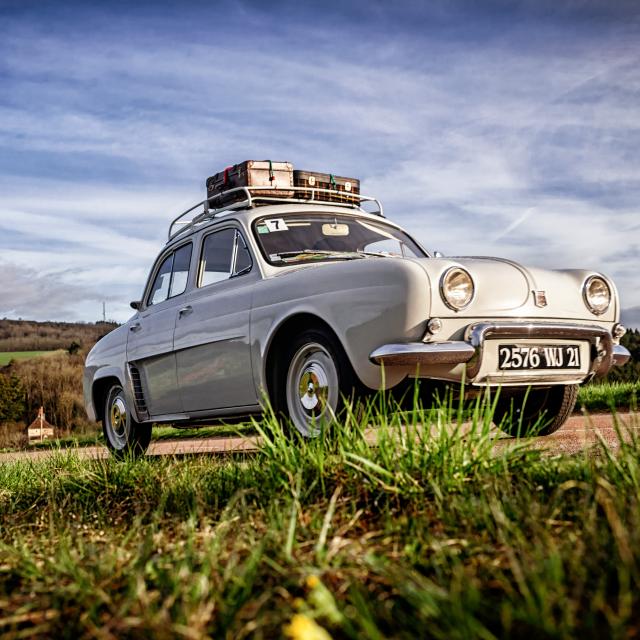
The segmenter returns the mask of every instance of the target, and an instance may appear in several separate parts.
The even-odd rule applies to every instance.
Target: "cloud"
[[[640,304],[631,256],[638,230],[640,191],[640,85],[637,14],[632,4],[570,3],[561,7],[551,3],[523,2],[507,9],[502,3],[406,3],[400,6],[377,3],[328,4],[325,21],[310,20],[310,8],[289,3],[267,11],[252,1],[222,7],[169,5],[162,10],[143,2],[122,12],[76,3],[39,11],[18,8],[6,9],[0,52],[0,256],[10,264],[76,288],[67,312],[94,320],[94,299],[112,295],[118,320],[128,317],[127,301],[138,294],[172,217],[204,195],[204,178],[220,168],[246,158],[288,159],[300,167],[363,177],[363,191],[380,196],[389,215],[430,246],[452,254],[496,254],[547,267],[587,266],[614,276],[626,306]]]
[[[48,320],[52,318],[63,318],[71,320],[86,320],[90,305],[95,307],[94,318],[98,319],[98,308],[104,298],[95,289],[66,283],[55,274],[43,274],[35,270],[16,265],[2,260],[0,266],[1,277],[0,282],[0,299],[2,303],[0,315],[7,317],[20,317],[37,320]],[[78,301],[82,302],[79,308]]]

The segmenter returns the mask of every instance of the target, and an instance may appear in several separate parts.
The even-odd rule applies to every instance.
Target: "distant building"
[[[44,409],[41,405],[36,418],[27,428],[29,442],[40,441],[54,437],[55,427],[47,422]]]

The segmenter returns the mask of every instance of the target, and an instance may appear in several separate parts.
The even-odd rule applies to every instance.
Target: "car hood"
[[[588,270],[551,270],[527,267],[508,259],[488,257],[448,257],[444,258],[427,258],[417,260],[429,277],[432,295],[431,304],[431,314],[446,317],[491,317],[497,315],[512,317],[532,317],[562,319],[575,319],[599,321],[614,321],[618,312],[616,291],[612,282],[607,278],[614,300],[606,313],[597,317],[587,309],[583,297],[583,286],[585,279],[596,272]],[[444,304],[440,292],[440,284],[443,274],[452,267],[462,267],[472,276],[475,286],[475,296],[466,309],[456,312]],[[547,303],[543,306],[536,306],[534,295],[536,291],[543,291]]]

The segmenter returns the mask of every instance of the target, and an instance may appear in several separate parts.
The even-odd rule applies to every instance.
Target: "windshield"
[[[266,259],[272,264],[277,265],[324,260],[343,259],[354,259],[368,257],[400,257],[421,258],[427,256],[410,237],[402,231],[378,222],[341,214],[290,214],[279,217],[266,217],[258,219],[254,224],[255,236]]]

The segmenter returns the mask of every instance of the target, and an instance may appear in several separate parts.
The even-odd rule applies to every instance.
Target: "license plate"
[[[580,369],[580,347],[572,345],[533,345],[501,344],[498,349],[498,365],[500,370],[527,370],[550,369]]]

